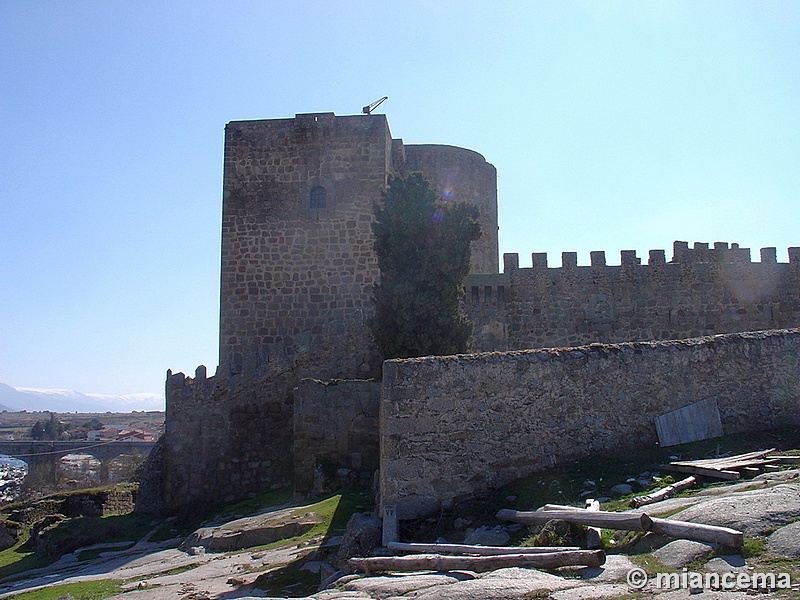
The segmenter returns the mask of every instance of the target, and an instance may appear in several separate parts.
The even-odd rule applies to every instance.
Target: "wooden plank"
[[[719,437],[724,434],[718,407],[715,397],[710,397],[666,413],[655,418],[655,423],[659,444],[663,447],[667,447],[693,441]]]
[[[728,463],[737,463],[755,459],[759,459],[776,450],[773,447],[772,449],[762,450],[731,456],[706,459],[700,459],[688,461],[672,461],[681,464],[687,464],[700,466],[717,467],[726,465]]]
[[[788,455],[774,455],[767,458],[776,460],[780,463],[785,464],[795,463],[800,462],[800,456]]]
[[[726,480],[738,480],[741,475],[737,471],[732,471],[686,465],[676,465],[671,463],[666,465],[661,466],[662,469],[705,476],[715,478]]]

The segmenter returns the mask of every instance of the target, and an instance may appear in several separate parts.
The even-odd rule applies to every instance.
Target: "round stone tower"
[[[498,272],[498,252],[497,181],[496,169],[479,153],[463,148],[446,145],[425,144],[427,145],[405,145],[405,160],[403,170],[409,172],[419,171],[423,173],[435,187],[443,200],[463,201],[475,204],[479,209],[482,228],[482,237],[472,244],[471,274],[492,274]]]

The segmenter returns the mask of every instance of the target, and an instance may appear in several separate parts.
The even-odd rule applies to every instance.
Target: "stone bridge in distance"
[[[122,479],[128,474],[132,474],[147,458],[156,442],[110,441],[103,442],[91,441],[0,441],[0,455],[10,456],[24,461],[29,467],[23,485],[24,490],[48,492],[62,490],[66,488],[84,487],[113,483]],[[82,478],[76,473],[65,472],[61,459],[68,455],[89,455],[100,462],[99,469],[93,469]]]

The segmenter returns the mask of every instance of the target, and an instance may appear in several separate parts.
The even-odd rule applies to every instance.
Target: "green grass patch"
[[[316,539],[342,533],[353,513],[371,507],[373,502],[371,496],[366,490],[356,489],[347,489],[311,505],[297,508],[290,513],[291,517],[301,517],[306,514],[314,513],[320,517],[321,521],[302,534],[249,549],[253,551],[271,549],[288,545],[300,545]]]
[[[292,502],[292,490],[290,486],[258,495],[252,498],[228,505],[212,514],[210,518],[214,520],[225,519],[229,520],[235,517],[249,515],[265,508],[284,505]]]
[[[59,585],[19,593],[12,597],[16,600],[57,600],[61,598],[72,598],[76,600],[102,600],[121,593],[121,580],[100,580]]]
[[[766,551],[766,538],[762,537],[745,537],[740,552],[741,555],[744,559],[761,557]]]
[[[82,547],[100,543],[135,542],[141,539],[150,531],[151,517],[137,513],[132,514],[98,517],[79,517],[66,520],[56,524],[47,532],[45,538],[47,547],[46,556],[54,560],[65,554],[72,552]]]
[[[659,573],[675,572],[674,570],[666,565],[651,554],[643,554],[641,555],[630,555],[629,557],[632,562],[643,569],[647,572],[648,577],[654,577]]]
[[[173,519],[162,527],[151,536],[150,541],[163,541],[176,537],[185,537],[200,527],[223,523],[229,521],[256,513],[267,508],[288,505],[292,502],[293,490],[289,487],[267,492],[232,504],[214,507],[211,511],[204,507],[196,507],[182,511]]]

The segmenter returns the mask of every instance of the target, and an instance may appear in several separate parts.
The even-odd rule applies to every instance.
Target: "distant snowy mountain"
[[[15,411],[49,411],[58,413],[75,412],[121,412],[144,411],[163,411],[165,406],[164,396],[145,393],[125,395],[113,395],[87,394],[73,390],[59,389],[15,388],[9,385],[0,383],[0,410]]]

